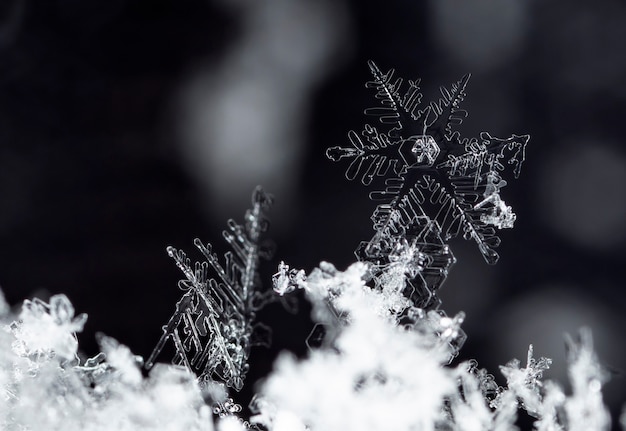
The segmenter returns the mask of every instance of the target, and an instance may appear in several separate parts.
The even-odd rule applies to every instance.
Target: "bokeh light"
[[[178,107],[178,135],[184,160],[189,170],[207,194],[207,202],[221,201],[219,208],[211,207],[209,212],[217,218],[224,218],[243,208],[241,196],[246,196],[255,185],[260,184],[281,198],[280,208],[289,209],[294,198],[306,139],[305,133],[311,93],[322,78],[341,63],[339,53],[345,55],[348,20],[343,2],[320,2],[274,0],[265,2],[238,3],[238,11],[243,23],[241,32],[228,55],[221,62],[198,66],[181,85]],[[283,211],[279,219],[285,223],[287,211]]]
[[[555,232],[577,245],[598,250],[609,250],[623,243],[626,238],[626,158],[617,145],[590,137],[578,137],[566,141],[552,150],[546,159],[538,162],[542,164],[541,172],[535,180],[536,193],[539,197],[538,205],[535,209],[540,219]]]
[[[491,69],[506,63],[510,61],[518,55],[523,48],[529,22],[528,11],[528,2],[523,0],[468,0],[461,2],[453,0],[433,0],[429,2],[432,22],[430,27],[438,47],[454,61],[475,72]]]

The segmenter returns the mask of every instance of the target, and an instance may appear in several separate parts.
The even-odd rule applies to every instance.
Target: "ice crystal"
[[[470,75],[466,75],[449,88],[441,87],[441,98],[428,104],[423,104],[419,80],[408,80],[406,86],[402,78],[395,78],[393,68],[384,74],[371,60],[369,66],[374,79],[365,85],[377,91],[375,96],[383,106],[367,109],[366,114],[378,117],[386,131],[381,131],[367,123],[361,133],[349,132],[350,147],[332,147],[327,150],[327,156],[335,162],[344,158],[352,160],[345,173],[349,181],[358,178],[366,185],[385,180],[370,196],[375,200],[381,200],[372,217],[376,233],[358,258],[376,262],[385,261],[398,238],[415,234],[419,218],[425,216],[437,224],[437,232],[445,241],[461,233],[464,238],[475,240],[487,263],[494,263],[499,259],[495,249],[500,243],[494,228],[511,228],[516,216],[500,197],[500,189],[507,184],[503,176],[519,177],[529,135],[514,135],[505,139],[496,138],[486,132],[481,133],[479,138],[462,138],[452,127],[461,124],[467,113],[460,106],[465,97],[465,91]]]
[[[570,342],[568,360],[573,393],[568,397],[556,382],[541,381],[552,360],[542,357],[536,359],[531,344],[524,368],[516,358],[500,368],[508,384],[501,388],[486,370],[478,368],[476,361],[463,362],[455,367],[448,365],[464,341],[465,335],[460,327],[465,314],[448,317],[440,310],[426,310],[410,305],[400,310],[390,305],[407,298],[396,290],[391,293],[371,286],[371,263],[357,262],[344,271],[339,271],[331,264],[324,262],[307,276],[282,264],[274,279],[283,292],[302,288],[313,306],[312,318],[325,330],[312,333],[320,338],[305,360],[298,360],[289,354],[282,354],[273,372],[264,384],[254,405],[258,413],[253,419],[273,431],[294,430],[400,430],[515,431],[518,408],[524,408],[534,419],[537,431],[607,430],[610,424],[609,415],[602,401],[600,388],[606,377],[593,352],[590,335],[583,330],[580,342]]]
[[[448,421],[452,424],[450,428],[459,431],[478,431],[487,430],[502,431],[514,429],[513,424],[516,417],[515,399],[512,400],[513,408],[507,408],[496,410],[489,402],[490,397],[501,389],[495,383],[492,376],[482,369],[478,369],[475,360],[460,364],[454,371],[458,382],[457,393],[450,398]]]
[[[305,277],[301,271],[290,270],[290,274],[298,274],[289,280],[288,266],[283,263],[279,266],[279,271],[274,277],[275,288],[289,291],[299,288],[304,290],[313,307],[312,317],[316,324],[307,341],[308,347],[332,346],[336,338],[347,325],[351,325],[362,315],[368,316],[372,313],[392,325],[427,336],[421,338],[424,343],[428,340],[429,348],[442,352],[448,362],[457,355],[467,336],[460,327],[465,313],[460,313],[451,319],[441,310],[431,310],[427,312],[413,304],[409,298],[404,295],[405,285],[398,286],[397,282],[402,280],[400,276],[390,277],[387,285],[381,283],[381,279],[374,279],[374,286],[367,285],[371,280],[371,264],[360,262],[353,264],[345,271],[339,271],[329,262],[323,262],[312,273]]]
[[[345,430],[432,429],[442,417],[445,396],[454,390],[453,380],[441,365],[449,360],[446,350],[432,348],[439,338],[435,331],[421,332],[410,330],[397,324],[397,313],[389,309],[386,294],[366,286],[368,267],[360,261],[342,272],[326,262],[311,273],[300,285],[314,302],[314,316],[335,329],[337,336],[325,338],[325,348],[312,350],[307,361],[298,362],[293,356],[285,354],[277,362],[275,371],[265,383],[261,391],[261,413],[255,419],[274,430],[288,430],[287,426],[297,429],[324,430]],[[334,326],[341,319],[342,325]]]
[[[74,308],[64,295],[54,295],[48,303],[38,299],[25,301],[19,316],[4,315],[0,334],[0,387],[2,399],[0,403],[0,429],[10,431],[78,431],[133,430],[212,431],[214,427],[210,409],[204,402],[203,395],[195,380],[195,376],[184,369],[160,364],[152,370],[148,378],[143,377],[140,368],[142,360],[112,338],[101,335],[99,341],[103,352],[81,363],[76,354],[76,333],[81,331],[86,319],[84,313],[74,317]]]
[[[398,289],[385,290],[367,285],[371,278],[371,263],[357,262],[344,271],[337,270],[333,265],[323,262],[319,267],[289,286],[303,289],[313,305],[313,318],[327,330],[324,340],[319,349],[313,349],[306,360],[299,362],[289,355],[285,355],[277,362],[276,369],[261,390],[262,402],[256,404],[260,411],[254,419],[275,431],[282,431],[285,422],[296,429],[325,430],[365,429],[372,430],[405,429],[434,430],[448,421],[445,406],[455,399],[457,377],[454,371],[443,366],[456,354],[464,336],[460,328],[464,314],[449,318],[441,311],[425,311],[409,304],[399,307],[408,298]],[[491,421],[492,415],[481,392],[480,399]],[[282,265],[275,279],[285,278],[286,265]],[[405,260],[415,261],[415,256],[406,249]],[[296,391],[289,388],[303,388]]]
[[[454,366],[447,365],[453,347],[448,343],[457,333],[464,316],[449,318],[434,310],[426,311],[411,306],[399,313],[387,307],[388,299],[382,291],[370,287],[368,263],[357,262],[343,272],[326,263],[305,277],[298,275],[296,288],[304,289],[308,297],[322,304],[331,304],[342,319],[334,338],[301,361],[284,352],[261,388],[253,406],[259,412],[251,419],[272,431],[397,430],[514,431],[518,404],[536,418],[534,429],[541,431],[609,430],[610,418],[601,398],[601,386],[608,376],[596,360],[589,331],[582,331],[578,341],[569,340],[568,360],[573,392],[567,396],[556,383],[540,380],[551,362],[545,358],[535,359],[531,347],[524,367],[515,359],[502,368],[508,387],[498,387],[491,375],[471,361]],[[218,385],[206,385],[202,391],[196,377],[184,367],[156,364],[145,379],[140,370],[142,359],[112,338],[102,335],[97,336],[103,353],[83,362],[75,357],[75,331],[81,331],[85,317],[75,317],[72,305],[64,296],[54,296],[49,303],[40,300],[26,301],[19,317],[3,316],[4,330],[0,332],[0,378],[4,400],[0,405],[0,428],[8,430],[87,430],[207,430],[241,431],[256,427],[240,419],[241,409]],[[46,333],[47,343],[32,335],[34,330]]]
[[[557,383],[551,381],[541,382],[543,372],[549,368],[551,360],[547,358],[534,359],[532,345],[529,349],[526,367],[522,369],[517,359],[500,368],[507,380],[508,389],[502,391],[493,404],[499,408],[511,403],[509,394],[520,400],[522,406],[531,416],[536,417],[535,428],[540,431],[571,431],[594,430],[601,431],[610,429],[610,416],[602,400],[601,387],[607,378],[607,374],[600,365],[593,350],[593,345],[590,332],[584,328],[580,332],[580,340],[575,342],[568,335],[567,339],[569,348],[568,361],[568,370],[573,393],[567,396]]]
[[[265,214],[272,202],[272,197],[257,186],[252,197],[252,208],[246,212],[244,226],[230,219],[228,223],[229,230],[223,232],[224,237],[234,251],[225,253],[225,265],[220,263],[210,244],[204,244],[198,238],[194,242],[206,260],[197,263],[192,267],[190,258],[182,251],[169,246],[167,250],[185,276],[179,283],[179,288],[186,292],[176,305],[176,310],[163,330],[162,335],[146,364],[147,369],[151,368],[167,341],[171,339],[176,351],[173,363],[181,365],[196,373],[201,381],[211,381],[217,378],[236,390],[241,390],[248,367],[248,361],[251,345],[268,343],[269,329],[254,320],[256,312],[272,298],[271,291],[262,292],[258,269],[261,257],[266,259],[271,256],[271,249],[261,238],[268,226]],[[209,269],[214,273],[214,278],[209,276]]]
[[[306,279],[305,272],[302,270],[290,269],[290,266],[281,261],[278,268],[278,272],[273,275],[273,288],[275,292],[282,296],[293,291],[298,287],[302,286]]]
[[[541,403],[541,396],[540,389],[542,385],[541,379],[544,370],[548,370],[551,364],[551,359],[542,357],[537,361],[533,356],[533,347],[531,344],[528,351],[526,367],[520,369],[520,362],[516,359],[511,361],[504,366],[500,367],[502,374],[506,377],[508,386],[522,402],[523,407],[531,414],[537,415],[539,411],[539,406]]]
[[[42,356],[55,355],[65,360],[71,359],[76,356],[78,343],[74,333],[82,331],[87,317],[84,313],[74,318],[74,309],[65,295],[53,295],[48,304],[37,298],[24,301],[19,320],[10,327],[16,339],[13,345],[13,351],[20,356],[27,358],[33,358]]]

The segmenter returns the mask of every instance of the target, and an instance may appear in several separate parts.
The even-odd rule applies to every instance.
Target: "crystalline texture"
[[[521,369],[519,360],[512,360],[504,366],[500,367],[502,374],[506,377],[509,389],[521,400],[524,408],[531,414],[537,416],[541,408],[542,399],[540,390],[542,386],[541,379],[544,371],[548,370],[552,361],[548,358],[542,357],[537,361],[533,356],[533,347],[531,344],[528,351],[526,367]]]
[[[418,164],[429,167],[434,164],[441,150],[435,141],[432,136],[415,136],[408,139],[415,142],[411,150],[415,157]]]
[[[361,250],[357,252],[358,258],[373,261],[384,258],[395,238],[407,235],[414,227],[419,217],[427,217],[438,225],[438,232],[444,242],[459,234],[475,241],[487,262],[493,264],[499,258],[494,249],[500,242],[494,230],[511,226],[515,216],[500,198],[499,191],[506,183],[501,177],[511,171],[514,178],[519,175],[529,137],[514,135],[506,139],[496,138],[483,131],[479,138],[461,139],[458,131],[453,131],[453,126],[460,124],[468,113],[460,107],[470,75],[463,77],[449,88],[441,87],[441,98],[428,104],[423,104],[418,79],[405,85],[403,79],[394,77],[394,69],[384,73],[372,62],[368,63],[374,79],[365,86],[374,89],[382,106],[367,109],[366,114],[378,117],[386,131],[380,131],[367,123],[361,133],[350,131],[349,138],[352,147],[332,147],[327,150],[327,156],[334,161],[345,159],[352,160],[345,173],[350,181],[358,177],[365,186],[377,182],[377,191],[370,193],[373,200],[381,200],[373,215],[375,235],[368,245],[365,253]]]
[[[82,331],[87,318],[85,314],[74,316],[74,309],[67,297],[63,295],[55,295],[50,298],[50,302],[46,303],[38,298],[24,301],[19,321],[14,323],[11,328],[16,340],[13,344],[13,350],[17,355],[28,357],[48,356],[53,354],[65,359],[73,359],[76,355],[78,343],[74,333]]]
[[[0,385],[0,429],[8,431],[79,431],[130,430],[214,431],[210,409],[206,406],[194,375],[184,369],[161,364],[153,369],[148,379],[143,377],[140,368],[141,358],[132,354],[128,348],[109,337],[98,335],[99,343],[103,352],[83,363],[76,356],[76,333],[82,330],[86,317],[83,313],[75,317],[74,308],[64,295],[54,295],[48,303],[38,299],[25,301],[19,316],[0,316]]]
[[[293,291],[300,286],[307,280],[303,270],[290,269],[288,265],[281,261],[278,268],[278,272],[273,275],[273,288],[275,292],[282,296]]]
[[[388,308],[391,292],[387,293],[366,285],[368,265],[358,261],[343,272],[326,263],[311,272],[300,286],[313,303],[315,318],[323,319],[332,307],[333,314],[345,316],[339,329],[329,323],[328,328],[336,330],[335,336],[325,335],[324,347],[311,351],[307,360],[299,361],[285,353],[277,361],[275,372],[262,384],[261,395],[266,401],[260,405],[261,414],[254,418],[275,431],[288,431],[282,422],[287,420],[292,429],[329,430],[435,430],[435,424],[444,417],[443,409],[446,396],[454,391],[454,380],[442,365],[449,358],[445,350],[431,349],[443,339],[430,327],[425,326],[423,331],[413,331],[397,325],[397,313]]]
[[[255,321],[255,312],[271,299],[271,292],[262,292],[258,272],[260,258],[270,258],[271,252],[269,246],[261,241],[261,236],[267,229],[268,224],[265,214],[273,199],[259,187],[253,193],[251,210],[247,211],[244,226],[229,219],[228,230],[222,234],[233,250],[225,254],[225,265],[220,263],[210,244],[205,244],[197,239],[193,241],[206,260],[193,264],[183,251],[168,246],[168,252],[186,277],[178,285],[185,293],[176,305],[176,310],[163,330],[163,334],[146,363],[146,368],[150,369],[168,340],[172,340],[176,352],[172,362],[186,367],[197,374],[201,381],[209,381],[217,378],[236,390],[241,390],[247,369],[250,347],[255,344],[262,344],[268,336],[268,329]],[[208,276],[211,270],[213,277]]]
[[[394,70],[383,74],[374,63],[369,62],[373,78],[366,86],[375,90],[382,107],[366,109],[366,114],[378,117],[386,131],[380,131],[367,123],[361,133],[352,131],[347,135],[352,146],[328,148],[327,155],[333,161],[348,159],[350,163],[345,174],[348,180],[359,179],[365,185],[378,187],[369,197],[380,202],[371,216],[375,233],[371,240],[362,242],[355,252],[362,265],[353,265],[343,273],[324,262],[307,277],[282,263],[274,277],[274,288],[281,296],[298,288],[304,289],[313,306],[313,320],[317,323],[306,342],[309,347],[338,347],[342,334],[354,327],[363,309],[371,309],[384,321],[421,335],[431,349],[449,361],[456,356],[466,337],[460,326],[464,318],[463,312],[451,318],[438,308],[440,303],[437,293],[455,260],[446,242],[458,234],[476,241],[482,254],[489,263],[496,263],[498,256],[494,249],[500,243],[494,228],[511,227],[515,216],[499,195],[506,183],[501,174],[511,166],[515,177],[519,175],[528,136],[515,136],[501,140],[483,132],[478,139],[460,139],[459,133],[451,131],[454,124],[460,124],[467,113],[460,107],[470,75],[465,76],[449,89],[442,87],[440,100],[423,106],[418,79],[404,86],[401,78],[393,78]],[[488,418],[500,429],[512,424],[509,414]],[[374,286],[365,285],[372,280]]]
[[[468,113],[459,107],[464,99],[469,75],[463,77],[449,88],[440,87],[441,98],[423,105],[419,79],[404,85],[402,78],[395,78],[393,69],[384,74],[371,60],[369,66],[374,79],[366,83],[366,87],[374,89],[381,106],[367,109],[366,114],[378,117],[386,131],[380,131],[368,123],[360,133],[349,131],[350,147],[332,147],[325,152],[332,161],[347,159],[351,161],[345,175],[350,181],[359,178],[364,185],[373,185],[377,190],[369,194],[373,200],[380,201],[372,216],[375,233],[371,240],[362,242],[355,253],[359,260],[369,264],[369,274],[378,290],[387,298],[386,307],[398,314],[410,307],[436,311],[441,303],[437,294],[455,260],[447,244],[448,240],[460,234],[475,241],[486,261],[492,265],[499,259],[495,249],[500,241],[494,230],[511,227],[516,216],[500,197],[500,191],[507,183],[502,177],[512,171],[514,178],[519,175],[529,137],[513,135],[506,139],[496,138],[483,131],[479,139],[461,139],[458,131],[453,131],[453,126],[461,123]],[[460,327],[462,315],[451,319],[441,312],[419,322],[421,326],[427,321],[436,327],[441,338],[447,340],[452,356],[457,354],[466,337]],[[318,327],[314,337],[319,338],[322,332]]]

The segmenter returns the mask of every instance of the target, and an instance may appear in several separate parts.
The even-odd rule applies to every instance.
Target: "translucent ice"
[[[251,345],[267,343],[269,330],[255,321],[256,311],[274,298],[270,289],[263,292],[258,273],[261,258],[270,258],[271,248],[261,240],[262,234],[269,228],[265,214],[272,202],[272,197],[258,187],[252,195],[252,208],[245,214],[245,223],[241,225],[232,220],[228,220],[228,229],[222,234],[233,250],[225,254],[223,266],[209,244],[205,244],[198,239],[193,241],[206,260],[192,264],[185,252],[169,246],[167,250],[185,276],[179,283],[179,288],[185,292],[176,305],[176,310],[163,329],[163,334],[146,363],[146,368],[151,369],[168,339],[172,341],[176,352],[172,363],[184,366],[198,375],[199,379],[207,383],[217,379],[236,390],[241,390],[248,367],[248,358]]]
[[[327,150],[327,156],[334,161],[345,159],[352,160],[345,174],[350,181],[359,177],[364,185],[374,184],[377,191],[371,193],[372,199],[381,200],[373,215],[376,234],[370,243],[374,245],[391,241],[391,237],[401,237],[411,230],[417,217],[425,216],[438,223],[440,234],[445,241],[461,233],[464,238],[476,241],[486,261],[493,264],[499,257],[494,249],[500,243],[493,228],[511,227],[515,217],[511,208],[500,199],[499,189],[507,183],[502,179],[497,190],[493,191],[493,178],[501,179],[502,174],[511,174],[515,179],[519,176],[529,136],[514,135],[505,139],[496,138],[485,132],[481,133],[479,138],[463,139],[453,128],[461,123],[468,113],[460,107],[464,99],[469,75],[463,77],[449,88],[441,87],[441,98],[423,105],[419,80],[408,80],[406,86],[402,78],[395,78],[393,69],[383,73],[374,62],[368,62],[373,78],[366,86],[375,90],[381,106],[367,109],[366,114],[378,117],[384,132],[367,123],[360,134],[353,131],[349,133],[350,147],[332,147]],[[359,255],[364,259],[371,260],[372,256]]]

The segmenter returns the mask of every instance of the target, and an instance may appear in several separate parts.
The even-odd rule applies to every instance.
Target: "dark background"
[[[516,356],[524,361],[528,344],[533,342],[536,354],[554,358],[553,377],[565,382],[563,333],[591,326],[601,360],[617,373],[604,392],[615,416],[624,402],[624,254],[626,247],[626,158],[624,140],[626,105],[626,5],[623,1],[525,0],[338,1],[238,0],[205,1],[55,0],[2,0],[0,10],[0,284],[9,303],[18,305],[26,297],[65,293],[90,318],[79,342],[87,355],[96,352],[95,331],[113,336],[144,357],[150,353],[181,292],[175,286],[180,275],[164,251],[170,244],[194,254],[192,240],[197,236],[226,252],[220,233],[228,217],[241,220],[254,185],[261,184],[276,197],[271,235],[277,244],[277,258],[266,267],[266,283],[280,259],[309,271],[324,259],[343,269],[354,260],[352,252],[358,242],[371,237],[370,214],[374,207],[364,186],[344,180],[345,165],[324,160],[326,147],[347,144],[346,131],[363,127],[363,109],[374,104],[373,94],[362,86],[369,77],[366,61],[373,58],[383,70],[393,67],[405,78],[421,77],[426,99],[467,72],[473,73],[464,107],[471,113],[460,129],[463,136],[475,136],[484,130],[502,138],[514,133],[532,135],[520,179],[502,193],[518,215],[515,229],[503,232],[498,266],[485,265],[474,244],[458,239],[451,244],[458,261],[440,294],[449,315],[464,309],[468,339],[462,357],[473,357],[497,375],[497,366]],[[305,303],[299,316],[291,316],[275,306],[262,315],[274,328],[274,348],[253,351],[250,381],[266,374],[277,351],[287,348],[302,354],[310,326]]]

